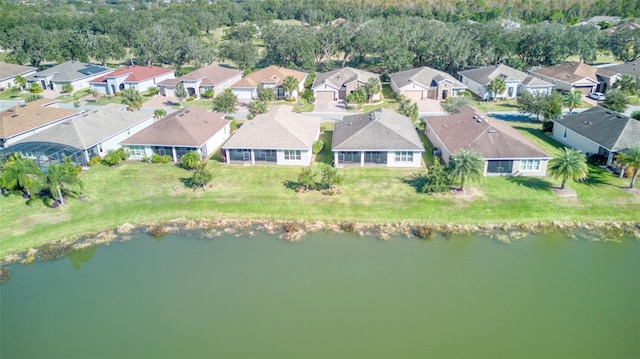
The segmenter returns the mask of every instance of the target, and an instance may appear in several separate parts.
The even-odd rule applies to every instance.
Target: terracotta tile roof
[[[197,107],[186,107],[165,117],[148,127],[121,142],[121,144],[134,145],[184,146],[187,147],[197,147],[201,146],[214,135],[231,121],[225,119],[222,113],[209,112]]]
[[[246,121],[222,147],[224,149],[301,149],[299,150],[311,149],[319,129],[321,120],[317,117],[293,113],[290,106],[274,106],[268,113],[258,115],[252,120]]]
[[[503,121],[492,118],[488,119],[483,113],[465,105],[459,113],[445,116],[431,117],[425,119],[428,126],[437,136],[452,155],[461,149],[469,149],[477,151],[486,159],[546,158],[551,157],[543,151],[508,124]]]
[[[22,75],[36,70],[35,67],[4,63],[0,63],[0,80],[8,79],[14,77],[18,75]]]
[[[232,69],[220,66],[212,64],[189,73],[185,75],[178,78],[179,81],[190,80],[196,81],[202,79],[203,79],[203,84],[207,83],[205,84],[215,85],[235,76],[242,73],[242,71],[237,69]]]
[[[342,122],[336,122],[332,139],[332,151],[367,150],[394,150],[417,151],[424,151],[424,147],[412,121],[407,117],[387,109],[382,108],[367,113],[345,116]]]
[[[283,80],[288,76],[293,76],[300,82],[304,80],[308,75],[306,72],[289,69],[273,65],[249,74],[230,87],[233,88],[255,88],[261,83],[275,83],[275,87],[282,85]]]
[[[154,66],[144,66],[132,65],[134,66],[129,66],[116,70],[109,74],[90,81],[90,83],[99,83],[106,82],[107,78],[113,78],[128,75],[124,81],[127,83],[133,83],[140,82],[173,72],[172,69]]]
[[[9,138],[33,129],[62,120],[80,113],[78,110],[62,109],[57,107],[57,101],[49,99],[41,99],[22,105],[16,106],[0,112],[0,138]]]
[[[597,75],[598,69],[584,63],[571,62],[548,67],[540,68],[531,72],[534,74],[539,74],[553,78],[570,84],[581,80],[587,78],[597,83]]]

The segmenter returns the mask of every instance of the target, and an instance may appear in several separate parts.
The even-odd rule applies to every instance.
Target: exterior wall
[[[18,75],[3,79],[0,82],[0,88],[4,88],[7,90],[16,85],[15,82],[15,78]],[[21,76],[25,77],[35,74],[36,70],[35,69],[32,71],[26,72],[21,74]]]
[[[152,124],[154,120],[153,115],[147,119],[130,128],[119,133],[109,138],[102,141],[99,145],[99,155],[103,157],[110,150],[114,150],[120,148],[120,142],[131,136]]]
[[[230,136],[230,124],[227,124],[220,130],[215,134],[208,140],[206,142],[203,146],[205,150],[203,154],[205,158],[208,157],[224,144],[224,143]]]
[[[434,147],[439,149],[441,152],[441,156],[444,162],[447,164],[449,163],[450,154],[449,150],[448,150],[430,127],[428,123],[426,125],[425,133],[430,142]]]
[[[151,146],[145,146],[144,151],[145,149],[145,154],[143,155],[136,155],[130,154],[129,160],[142,160],[143,157],[151,157],[153,154],[153,150],[152,152]],[[126,145],[122,147],[129,147]]]
[[[169,97],[175,97],[175,88],[174,86],[168,87],[162,86],[160,87],[159,88],[159,92],[162,96]]]
[[[301,150],[301,160],[297,161],[298,160],[284,160],[284,150],[277,150],[276,155],[278,165],[298,165],[307,166],[311,164],[312,153],[311,150]]]
[[[466,77],[461,75],[461,82],[465,85],[467,86],[470,91],[478,96],[482,99],[486,99],[487,97],[486,87]]]
[[[145,92],[151,87],[157,86],[157,84],[167,79],[174,79],[175,77],[173,72],[169,72],[169,73],[149,79],[142,81],[134,83],[130,83],[126,82],[125,84],[125,88],[133,88],[140,92]]]
[[[341,93],[341,96],[344,92],[344,95],[345,97],[351,93],[351,92],[356,90],[361,87],[364,87],[365,84],[358,81],[354,81],[346,86],[342,86],[344,87],[346,91]],[[340,98],[343,99],[345,98]]]
[[[222,93],[225,89],[229,88],[234,84],[242,79],[243,75],[242,73],[238,73],[237,75],[226,80],[213,86],[214,92],[214,96],[216,96]],[[201,90],[200,94],[206,90],[206,88],[202,87],[201,86]]]
[[[422,167],[422,155],[421,157],[422,152],[418,151],[413,151],[413,162],[395,162],[395,152],[389,151],[387,154],[387,167]]]
[[[109,93],[108,88],[108,84],[104,83],[94,83],[90,84],[90,86],[91,89],[95,89],[98,93],[103,94],[107,94]]]
[[[554,122],[554,125],[552,137],[561,143],[573,148],[581,151],[586,154],[587,153],[598,153],[600,145],[569,129],[567,129],[567,137],[565,138],[563,137],[564,131],[566,127]]]
[[[544,87],[529,87],[525,85],[520,85],[520,92],[525,91],[525,90],[532,94],[549,94],[553,91],[553,87],[552,86]]]
[[[548,159],[540,159],[540,167],[538,171],[526,171],[520,170],[520,168],[521,160],[514,160],[513,171],[513,175],[518,176],[534,176],[539,177],[546,176],[546,172],[548,163]]]

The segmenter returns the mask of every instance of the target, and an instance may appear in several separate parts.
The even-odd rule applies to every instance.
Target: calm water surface
[[[566,358],[640,358],[640,241],[628,239],[620,243],[596,242],[569,239],[560,234],[531,237],[508,246],[486,238],[469,236],[429,240],[398,238],[387,241],[344,235],[316,233],[299,243],[288,243],[265,234],[250,238],[199,239],[197,235],[167,235],[160,241],[139,233],[132,241],[86,250],[56,261],[11,267],[12,279],[0,287],[0,358],[108,358],[213,357],[278,358],[329,357]]]

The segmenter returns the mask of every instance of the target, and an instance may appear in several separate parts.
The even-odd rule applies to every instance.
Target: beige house
[[[555,85],[555,88],[565,91],[579,91],[585,94],[593,92],[605,92],[621,77],[619,73],[603,68],[596,68],[581,62],[570,62],[549,67],[545,67],[537,69],[531,71],[531,75]]]
[[[379,78],[378,74],[362,70],[349,67],[318,74],[314,81],[311,88],[314,92],[314,96],[317,101],[326,101],[341,100],[345,99],[347,95],[361,87],[364,87],[367,82],[372,78]],[[373,102],[380,99],[380,92],[372,97]]]
[[[294,90],[290,97],[297,97],[304,89],[304,83],[307,79],[308,73],[301,71],[289,69],[273,65],[259,70],[258,70],[247,75],[239,81],[234,84],[230,87],[238,99],[256,99],[258,96],[257,89],[260,84],[267,88],[273,88],[278,98],[283,98],[287,95],[282,87],[283,81],[287,76],[293,76],[299,83],[298,89]]]
[[[21,76],[26,77],[36,73],[37,68],[29,66],[17,65],[16,64],[0,63],[0,91],[8,90],[16,85],[15,80],[16,76]]]
[[[412,100],[417,101],[425,99],[444,100],[448,97],[454,97],[468,89],[466,86],[449,74],[429,67],[421,67],[395,73],[389,75],[391,87],[395,93],[403,95]]]
[[[182,84],[187,92],[188,96],[197,98],[201,97],[203,93],[210,89],[214,91],[214,96],[219,94],[242,79],[243,71],[236,69],[232,69],[212,64],[194,71],[175,79],[168,79],[158,83],[159,93],[164,96],[175,96],[175,88],[178,84]]]
[[[472,150],[481,154],[485,160],[484,175],[538,176],[545,176],[548,160],[552,158],[508,124],[500,120],[487,118],[484,114],[468,106],[464,106],[458,114],[425,118],[426,126],[425,133],[432,145],[437,148],[443,161],[448,164],[451,156],[462,149]]]

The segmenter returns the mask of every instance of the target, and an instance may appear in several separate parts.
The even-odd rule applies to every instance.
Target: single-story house
[[[223,113],[210,112],[197,107],[187,107],[162,118],[147,128],[123,140],[120,144],[129,151],[130,159],[139,160],[145,157],[150,157],[154,154],[165,155],[170,155],[175,163],[185,154],[194,150],[200,153],[202,159],[207,158],[219,148],[230,137],[230,120],[225,119]]]
[[[75,61],[68,61],[49,68],[45,70],[37,72],[27,78],[29,86],[33,83],[38,83],[44,89],[48,89],[61,92],[63,84],[69,84],[73,87],[74,91],[89,87],[89,82],[97,78],[105,75],[114,71],[113,69],[91,64]]]
[[[308,73],[301,71],[289,69],[273,65],[268,67],[258,70],[249,74],[231,86],[232,91],[236,95],[238,99],[254,99],[258,98],[257,89],[258,85],[262,84],[268,88],[273,88],[278,98],[282,98],[286,95],[282,86],[284,78],[291,76],[295,77],[299,83],[298,89],[293,91],[290,97],[297,97],[304,89],[304,83],[307,79]]]
[[[603,65],[598,68],[606,70],[617,73],[621,75],[629,75],[636,79],[636,81],[640,81],[640,65],[637,61],[635,62],[630,62],[621,64]]]
[[[291,112],[291,106],[275,106],[267,113],[258,115],[252,120],[246,121],[229,139],[222,147],[227,163],[293,165],[307,166],[311,164],[313,143],[319,139],[320,118]]]
[[[90,81],[91,90],[95,90],[102,94],[112,95],[120,91],[127,89],[134,89],[140,92],[146,91],[151,87],[158,86],[159,83],[165,80],[175,78],[174,71],[171,69],[155,66],[144,66],[132,65],[113,71],[113,72]]]
[[[598,25],[601,23],[607,23],[612,25],[616,25],[620,23],[621,19],[621,17],[615,16],[594,16],[589,19],[585,20],[585,22],[589,24]]]
[[[600,106],[595,106],[583,112],[569,115],[553,120],[554,124],[552,137],[558,141],[568,146],[579,150],[587,154],[598,154],[607,158],[606,164],[610,166],[615,154],[626,149],[633,144],[640,142],[640,122],[616,112]]]
[[[548,162],[551,157],[505,122],[497,119],[489,119],[482,113],[469,106],[464,106],[459,113],[443,116],[425,118],[426,126],[425,133],[432,145],[437,148],[443,161],[448,164],[452,155],[462,149],[472,150],[481,154],[485,158],[484,175],[545,176]]]
[[[37,68],[29,66],[17,65],[16,64],[0,63],[0,91],[7,90],[15,86],[15,77],[20,76],[26,78],[31,75],[35,74]]]
[[[355,166],[422,167],[421,156],[425,149],[417,131],[411,119],[388,109],[381,108],[367,113],[345,116],[342,121],[335,124],[331,148],[334,154],[334,163],[335,167]]]
[[[154,114],[137,111],[133,112],[126,110],[127,106],[120,104],[108,104],[97,109],[86,111],[80,115],[67,119],[22,140],[14,145],[11,149],[21,152],[23,156],[35,159],[42,166],[47,166],[63,159],[65,155],[72,157],[77,166],[85,166],[92,157],[106,155],[108,151],[120,148],[119,143],[126,138],[153,124]],[[35,150],[44,148],[48,150]]]
[[[503,79],[505,83],[505,90],[501,93],[495,95],[495,98],[504,98],[511,99],[515,98],[523,91],[527,91],[533,93],[549,94],[553,91],[554,85],[548,82],[525,73],[505,65],[501,64],[499,65],[482,67],[458,72],[461,78],[461,82],[468,87],[468,89],[482,99],[489,99],[494,95],[488,92],[487,87],[494,79],[499,78]]]
[[[11,146],[14,143],[63,121],[64,121],[81,113],[77,110],[59,108],[57,100],[45,99],[40,99],[35,101],[20,105],[15,106],[0,112],[0,148]]]
[[[352,92],[365,85],[371,78],[379,78],[378,74],[362,70],[349,67],[346,67],[318,74],[315,79],[311,88],[314,93],[314,97],[319,101],[330,101],[344,99]],[[380,95],[379,93],[373,96],[372,100],[379,100]]]
[[[207,90],[212,89],[215,96],[221,93],[226,89],[237,82],[242,79],[243,71],[224,67],[212,64],[194,71],[175,79],[168,79],[158,83],[159,93],[164,96],[175,96],[175,88],[178,84],[182,84],[187,92],[188,96],[198,98]]]
[[[448,97],[454,97],[468,89],[466,86],[449,74],[429,67],[421,67],[395,73],[389,75],[391,87],[395,93],[404,95],[411,100],[416,101],[425,99],[444,100]]]
[[[532,70],[531,75],[553,84],[559,89],[565,91],[579,91],[585,94],[597,91],[604,92],[608,89],[621,77],[618,73],[602,68],[597,68],[581,62],[571,62]]]

